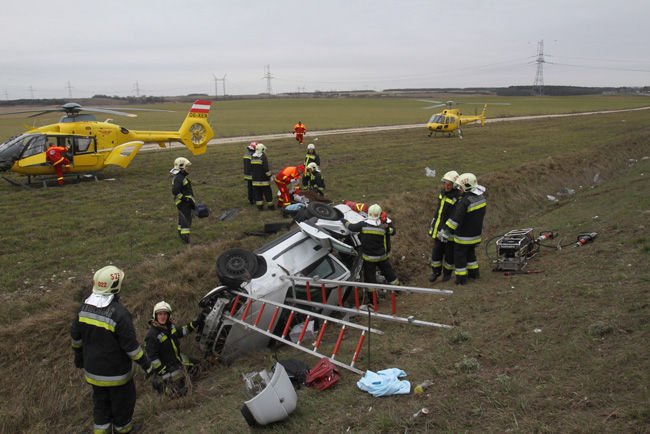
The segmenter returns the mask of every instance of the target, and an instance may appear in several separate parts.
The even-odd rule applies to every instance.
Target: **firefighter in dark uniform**
[[[71,334],[75,367],[84,369],[85,379],[93,387],[93,409],[94,433],[130,433],[133,429],[133,416],[136,399],[133,362],[138,363],[148,376],[152,371],[150,362],[137,340],[130,313],[119,303],[118,296],[124,277],[123,271],[114,266],[107,266],[94,273],[92,293],[83,303],[77,317],[72,323]]]
[[[309,144],[307,147],[307,152],[305,157],[304,166],[307,167],[310,163],[314,162],[319,168],[321,164],[319,155],[316,152],[316,148],[314,144]]]
[[[247,185],[248,200],[251,205],[255,203],[253,188],[252,183],[251,160],[253,154],[255,150],[257,143],[252,141],[247,147],[246,152],[243,157],[243,175]]]
[[[314,192],[321,196],[324,196],[325,183],[321,173],[318,166],[315,162],[311,162],[306,168],[306,171],[302,179],[302,183],[305,190]]]
[[[196,206],[191,183],[186,170],[191,164],[189,160],[183,157],[178,157],[174,162],[174,168],[169,172],[173,174],[172,187],[172,193],[174,197],[175,204],[178,210],[178,233],[183,243],[190,244],[190,238],[192,219],[192,211]]]
[[[272,190],[270,184],[271,174],[267,157],[265,152],[267,147],[262,143],[258,143],[251,159],[251,168],[252,182],[255,199],[255,203],[259,210],[263,210],[265,201],[269,209],[275,209]]]
[[[394,226],[390,220],[381,221],[382,209],[378,204],[373,204],[368,209],[368,217],[366,220],[356,223],[345,222],[345,226],[352,232],[360,233],[359,238],[361,245],[361,249],[365,279],[366,283],[376,283],[376,270],[379,269],[386,280],[389,284],[396,285],[400,283],[389,261],[391,248],[390,237],[395,234]]]
[[[444,243],[438,239],[438,231],[444,228],[447,220],[453,211],[453,209],[459,195],[459,191],[454,184],[459,175],[456,171],[449,171],[441,178],[442,188],[438,195],[438,204],[428,232],[433,239],[433,245],[431,257],[431,263],[432,273],[428,281],[435,282],[440,275],[443,274],[442,282],[450,280],[454,267],[453,251],[454,245],[453,240],[449,239]]]
[[[438,236],[441,241],[453,238],[455,244],[454,246],[455,284],[466,285],[468,278],[475,279],[479,277],[479,267],[476,257],[476,247],[480,244],[483,222],[485,216],[487,203],[484,196],[485,188],[477,183],[476,175],[469,173],[465,173],[458,176],[456,184],[462,193],[456,204],[453,214],[446,222],[446,227],[438,232]]]
[[[184,396],[187,392],[186,375],[189,375],[190,379],[196,376],[199,371],[199,361],[181,352],[179,339],[184,337],[202,325],[206,316],[202,313],[195,319],[179,329],[171,320],[172,308],[167,302],[161,301],[154,306],[149,330],[145,339],[145,348],[153,369],[156,374],[152,380],[152,385],[157,392],[173,398]]]

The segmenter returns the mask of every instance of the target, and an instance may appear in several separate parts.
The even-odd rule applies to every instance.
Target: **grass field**
[[[343,382],[327,392],[300,389],[298,408],[287,421],[269,428],[270,432],[586,432],[647,432],[650,423],[649,294],[650,159],[650,128],[646,111],[496,124],[466,130],[464,140],[425,137],[427,132],[415,129],[324,137],[317,143],[330,198],[380,202],[396,221],[393,262],[405,284],[426,286],[431,243],[426,234],[438,181],[424,176],[424,169],[473,171],[487,188],[489,205],[484,232],[484,240],[514,228],[556,229],[562,243],[570,243],[580,231],[598,231],[596,242],[579,248],[545,249],[529,265],[541,274],[508,277],[490,271],[490,262],[482,247],[478,258],[483,271],[480,281],[463,288],[438,283],[436,287],[456,290],[454,296],[442,298],[411,295],[399,298],[400,310],[430,320],[456,325],[450,333],[378,323],[387,335],[372,342],[371,369],[403,368],[415,384],[429,378],[435,382],[424,394],[374,399],[355,388],[356,376],[343,371]],[[175,233],[176,215],[171,198],[168,171],[174,158],[188,152],[160,150],[138,156],[128,170],[107,169],[101,182],[72,183],[62,188],[23,189],[0,184],[4,200],[0,206],[3,225],[0,247],[0,341],[4,346],[0,359],[4,374],[0,386],[12,395],[0,404],[0,432],[83,432],[91,426],[90,388],[73,365],[67,329],[96,269],[111,262],[127,271],[122,302],[132,311],[140,339],[144,336],[152,305],[163,298],[173,305],[178,322],[192,318],[199,297],[217,284],[213,264],[219,252],[232,247],[255,248],[268,240],[243,235],[245,230],[259,230],[264,222],[282,221],[280,214],[249,208],[240,174],[243,144],[212,146],[204,156],[192,158],[191,173],[197,196],[213,210],[213,217],[194,223],[192,247],[184,248]],[[284,132],[300,117],[312,129],[423,122],[428,116],[417,101],[395,100],[373,102],[369,100],[307,101],[230,101],[216,106],[212,118],[221,136]],[[248,429],[238,410],[245,398],[240,374],[271,366],[273,352],[260,352],[227,367],[208,361],[206,372],[189,397],[175,401],[160,400],[140,378],[136,418],[145,424],[145,432],[244,432]],[[559,112],[643,106],[645,99],[604,97],[554,100]],[[267,142],[272,169],[303,160],[304,150],[290,139]],[[537,104],[495,106],[490,112],[513,115],[551,112],[553,99],[542,98]],[[282,347],[276,350],[279,358],[298,357],[313,365],[316,360]],[[175,122],[159,119],[132,128],[173,128]],[[567,187],[577,192],[553,204],[546,197]],[[241,209],[236,219],[221,222],[215,217],[231,207]],[[191,337],[183,343],[185,352],[198,354]],[[426,406],[430,415],[412,420],[411,415]],[[386,104],[396,103],[405,109],[390,112]],[[364,348],[360,368],[368,363]]]

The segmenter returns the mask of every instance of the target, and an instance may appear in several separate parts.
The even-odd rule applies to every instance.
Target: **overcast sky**
[[[544,84],[551,85],[608,86],[650,86],[650,0],[465,0],[457,1],[381,0],[231,0],[146,0],[79,1],[32,0],[3,2],[0,17],[0,99],[67,97],[88,97],[95,94],[122,95],[182,95],[190,93],[215,93],[215,77],[225,77],[226,94],[254,94],[267,92],[266,65],[270,66],[272,92],[430,87],[458,87],[532,85],[536,77],[537,41],[544,40]],[[223,93],[223,82],[218,82],[219,95]]]

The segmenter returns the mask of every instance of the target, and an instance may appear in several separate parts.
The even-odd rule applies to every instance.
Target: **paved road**
[[[340,134],[347,134],[373,132],[419,128],[425,128],[427,124],[409,124],[403,125],[364,127],[316,131],[310,131],[306,138],[307,142],[312,141],[321,136]],[[515,121],[550,118],[557,118],[577,116],[584,116],[598,114],[606,114],[645,110],[649,110],[650,106],[628,109],[588,112],[526,116],[497,118],[492,118],[486,119],[486,123]],[[233,143],[247,143],[252,141],[263,142],[269,140],[292,138],[295,136],[291,133],[281,133],[252,136],[244,136],[214,139],[209,142],[209,145],[213,145]],[[161,149],[157,144],[147,144],[140,149],[147,150]],[[173,148],[184,147],[184,145],[177,143],[172,143],[170,147]]]

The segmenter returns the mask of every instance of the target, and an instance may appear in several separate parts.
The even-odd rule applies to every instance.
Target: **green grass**
[[[650,206],[649,181],[650,129],[646,112],[496,124],[466,130],[464,140],[430,139],[423,130],[410,130],[324,137],[317,143],[330,198],[379,201],[396,221],[394,266],[406,284],[428,286],[428,259],[431,243],[426,234],[438,179],[424,177],[424,169],[474,171],[487,188],[489,205],[485,229],[485,239],[510,229],[527,227],[558,230],[562,245],[574,241],[578,231],[598,231],[597,241],[579,248],[545,249],[528,266],[544,273],[508,277],[492,272],[485,251],[480,247],[481,281],[461,289],[444,283],[436,286],[455,290],[453,297],[400,296],[398,311],[457,326],[449,332],[380,324],[386,335],[372,340],[371,361],[363,350],[359,366],[376,370],[389,367],[403,368],[415,385],[428,378],[435,382],[424,394],[375,399],[355,388],[356,376],[344,371],[342,383],[327,392],[300,389],[298,408],[287,421],[264,430],[274,432],[378,432],[507,432],[644,432],[650,422],[649,363],[644,351],[648,341],[648,239],[645,233]],[[194,245],[185,249],[175,235],[176,213],[172,203],[168,171],[174,158],[188,152],[163,150],[139,155],[128,170],[108,169],[103,175],[115,181],[70,183],[63,188],[23,189],[0,183],[3,199],[0,212],[4,222],[0,247],[0,341],[6,344],[0,358],[4,373],[0,386],[13,397],[0,403],[0,432],[78,432],[91,426],[90,390],[73,367],[68,334],[69,322],[88,288],[93,271],[111,261],[126,271],[123,300],[132,313],[141,339],[153,304],[163,298],[173,304],[179,323],[194,316],[197,299],[215,285],[214,260],[221,251],[233,247],[254,249],[268,240],[244,235],[245,230],[259,230],[265,222],[281,221],[279,214],[254,210],[247,205],[240,175],[243,144],[212,146],[204,156],[192,158],[191,175],[197,196],[213,210],[213,217],[194,222]],[[240,432],[248,430],[239,412],[244,396],[240,374],[271,366],[273,351],[263,351],[226,366],[210,363],[191,397],[172,402],[158,399],[139,378],[136,418],[145,423],[145,431]],[[272,169],[301,160],[305,151],[290,139],[267,142]],[[287,348],[275,349],[279,358],[298,357],[313,365],[316,360]],[[568,186],[577,192],[555,204],[545,198]],[[221,223],[215,217],[228,208],[242,209],[236,218]],[[182,344],[185,351],[198,354],[192,336]],[[423,406],[431,411],[429,416],[410,419]],[[294,113],[276,114],[292,125]],[[575,105],[583,107],[595,100],[576,99]],[[342,350],[347,357],[352,344],[348,338]]]

